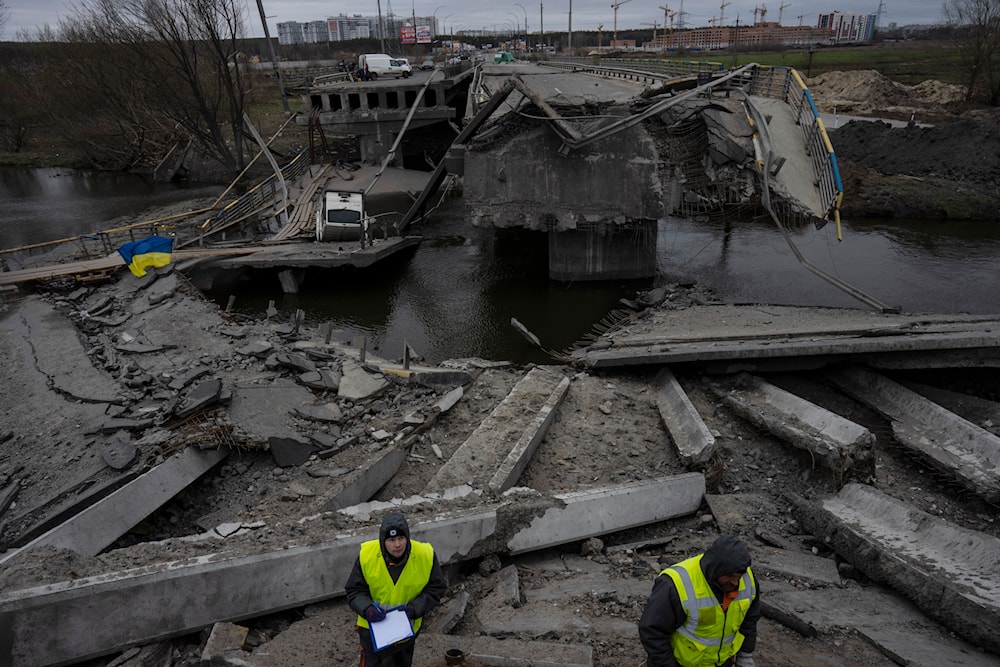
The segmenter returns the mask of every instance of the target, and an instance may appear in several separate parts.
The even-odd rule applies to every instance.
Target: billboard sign
[[[432,42],[432,35],[430,26],[416,26],[416,42],[420,44],[428,44]]]
[[[412,25],[407,24],[400,27],[400,44],[409,44],[411,45],[416,43],[416,28]]]

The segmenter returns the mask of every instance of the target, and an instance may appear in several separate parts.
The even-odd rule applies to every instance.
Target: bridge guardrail
[[[53,252],[58,253],[56,261],[100,258],[115,252],[122,244],[152,235],[174,234],[174,248],[178,249],[196,243],[201,244],[205,237],[257,214],[277,198],[279,193],[277,178],[272,175],[220,210],[214,206],[71,237],[13,248],[0,249],[0,270],[13,270],[29,268],[40,262],[54,263],[52,257]],[[173,231],[179,221],[204,215],[216,211],[202,223],[203,232],[185,239]],[[286,180],[291,180],[301,175],[309,166],[308,149],[305,149],[281,169]]]
[[[820,200],[827,215],[832,214],[837,227],[838,239],[841,233],[839,211],[843,196],[843,187],[836,156],[819,112],[808,88],[799,74],[794,68],[779,66],[765,66],[757,65],[753,71],[748,90],[750,94],[782,100],[792,108],[796,121],[802,132],[807,152],[810,156],[820,193]]]
[[[679,77],[702,73],[724,72],[723,64],[703,61],[681,61],[611,58],[600,58],[598,59],[574,59],[547,61],[539,61],[539,65],[575,71],[597,73],[610,78],[617,78],[645,83],[658,83]]]

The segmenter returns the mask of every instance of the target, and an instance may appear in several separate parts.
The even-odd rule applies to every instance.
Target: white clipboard
[[[378,651],[400,641],[413,637],[414,633],[411,623],[404,609],[392,609],[386,613],[386,618],[382,621],[369,623],[374,650]]]

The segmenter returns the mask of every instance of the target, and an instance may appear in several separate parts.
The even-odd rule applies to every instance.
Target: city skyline
[[[570,0],[554,0],[550,2],[516,2],[502,10],[497,9],[495,3],[482,0],[463,0],[449,4],[440,0],[402,0],[394,5],[388,0],[366,0],[365,4],[302,0],[262,0],[270,34],[277,37],[277,23],[290,21],[309,22],[343,14],[377,15],[380,3],[382,15],[436,17],[442,30],[506,30],[523,32],[526,19],[528,32],[537,33],[543,20],[545,33],[566,32],[569,27]],[[819,15],[839,11],[844,13],[871,14],[878,12],[879,3],[868,0],[810,0],[767,2],[748,0],[730,0],[721,12],[724,25],[751,25],[757,15],[755,8],[766,7],[765,21],[778,21],[780,13],[782,25],[815,25]],[[5,32],[0,39],[13,40],[23,31],[32,34],[46,25],[56,28],[60,20],[71,19],[73,3],[69,0],[8,0],[9,15]],[[680,12],[681,1],[615,0],[618,5],[617,30],[652,30],[654,23],[663,28],[666,7],[672,12]],[[883,3],[879,26],[942,23],[943,17],[942,0],[896,0]],[[601,24],[605,33],[613,31],[616,18],[611,0],[572,0],[572,30],[577,31],[596,31]],[[722,0],[717,7],[708,7],[707,3],[688,0],[683,5],[686,27],[703,27],[718,22]],[[263,31],[256,1],[243,0],[247,14],[247,27],[251,36],[263,37]],[[674,15],[674,27],[679,27],[680,19]]]

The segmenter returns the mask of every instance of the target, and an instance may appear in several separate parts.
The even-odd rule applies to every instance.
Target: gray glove
[[[754,659],[752,653],[743,653],[741,652],[736,655],[735,662],[735,667],[755,667]]]

